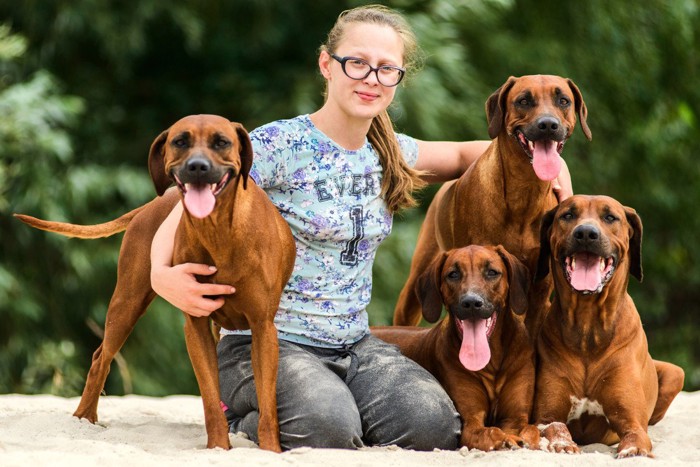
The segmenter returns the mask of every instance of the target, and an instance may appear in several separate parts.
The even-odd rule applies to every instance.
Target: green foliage
[[[97,0],[54,2],[0,0],[0,52],[0,303],[0,392],[79,394],[114,285],[120,236],[94,241],[73,240],[29,229],[11,217],[13,211],[84,224],[109,220],[154,197],[146,166],[146,154],[153,139],[174,120],[190,113],[217,113],[250,127],[313,110],[322,103],[323,84],[316,67],[317,49],[339,12],[364,1],[228,2],[104,2]],[[405,81],[391,110],[399,130],[423,139],[487,139],[484,102],[510,75],[549,73],[571,77],[583,91],[594,140],[588,143],[578,130],[564,151],[577,192],[607,194],[638,210],[644,223],[644,283],[629,284],[642,316],[653,356],[679,363],[687,370],[686,389],[700,389],[700,354],[697,320],[700,286],[700,245],[693,240],[700,227],[698,178],[700,167],[692,157],[700,148],[698,117],[700,93],[697,86],[700,14],[696,0],[634,2],[529,0],[397,0],[385,2],[406,12],[425,52],[425,67]],[[133,392],[158,395],[197,392],[183,341],[181,315],[159,299],[139,323],[108,380],[107,393]],[[425,190],[423,206],[395,218],[394,232],[378,253],[370,318],[372,324],[390,324],[396,298],[406,276],[423,213],[435,188]]]

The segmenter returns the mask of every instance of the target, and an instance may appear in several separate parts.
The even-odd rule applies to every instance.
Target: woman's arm
[[[218,296],[234,293],[235,289],[229,285],[199,283],[194,275],[210,275],[217,271],[215,267],[202,264],[186,263],[172,266],[175,234],[183,211],[183,205],[179,202],[159,228],[154,237],[151,248],[151,285],[155,292],[167,301],[184,312],[196,317],[208,316],[223,305],[224,301],[222,297],[215,299],[206,298],[205,295],[212,296]]]
[[[484,140],[460,142],[432,142],[417,140],[418,146],[418,159],[414,168],[429,172],[425,179],[428,183],[443,182],[459,178],[467,169],[488,147],[491,142]],[[561,201],[572,195],[573,191],[571,177],[567,165],[564,160],[559,176],[553,182],[553,189],[557,198]]]
[[[443,182],[459,178],[467,169],[486,149],[492,141],[476,141],[456,142],[436,141],[432,142],[417,140],[418,146],[418,157],[415,168],[421,170],[430,172],[424,179],[429,183]]]

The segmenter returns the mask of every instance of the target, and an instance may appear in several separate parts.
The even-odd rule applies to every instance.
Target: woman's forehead
[[[367,23],[350,23],[346,27],[335,52],[344,55],[349,55],[385,61],[391,61],[399,64],[403,64],[403,59],[404,45],[401,36],[391,26]]]

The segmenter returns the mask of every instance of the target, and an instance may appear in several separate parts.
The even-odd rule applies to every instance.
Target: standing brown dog
[[[237,292],[226,297],[224,306],[210,316],[215,323],[229,329],[250,329],[253,335],[252,362],[260,413],[258,435],[262,449],[280,452],[276,396],[278,353],[277,333],[273,321],[283,289],[292,271],[295,255],[295,244],[289,227],[264,192],[247,178],[254,155],[248,134],[241,125],[215,115],[197,115],[183,118],[159,135],[152,144],[149,156],[149,167],[159,198],[115,220],[101,225],[85,226],[43,221],[25,216],[17,216],[32,226],[70,236],[93,238],[110,235],[126,229],[120,252],[117,283],[106,315],[104,340],[94,355],[80,404],[74,415],[94,423],[97,419],[97,404],[113,359],[154,297],[150,284],[150,246],[156,231],[181,197],[186,207],[176,233],[173,264],[188,262],[218,265],[218,273],[205,279],[227,284],[236,284]],[[230,448],[227,423],[220,406],[216,349],[208,319],[185,315],[185,334],[187,346],[203,400],[209,447]],[[182,197],[174,190],[165,191],[175,181]]]
[[[561,163],[560,152],[575,128],[577,114],[584,133],[589,140],[591,136],[586,120],[587,109],[578,87],[570,80],[555,76],[536,75],[511,78],[488,98],[486,106],[490,137],[495,139],[486,151],[458,180],[444,184],[436,195],[427,212],[418,240],[411,266],[410,274],[396,305],[394,319],[395,325],[417,325],[420,320],[420,304],[414,290],[417,279],[439,252],[471,244],[490,245],[500,244],[524,263],[530,271],[535,271],[539,250],[539,227],[542,216],[558,203],[550,182],[559,174]],[[546,308],[551,290],[551,279],[530,288],[528,313],[526,319],[532,336],[540,324],[542,308]]]
[[[501,247],[468,246],[438,255],[417,281],[416,294],[420,301],[425,319],[430,322],[438,321],[444,303],[448,311],[446,318],[432,328],[392,326],[372,328],[372,334],[399,347],[401,352],[428,370],[438,379],[454,402],[463,422],[461,445],[486,451],[523,446],[538,449],[539,433],[536,427],[528,424],[533,402],[535,379],[534,351],[526,329],[519,315],[526,311],[529,274],[520,261]]]
[[[544,426],[544,436],[548,438],[553,451],[579,452],[576,444],[602,443],[613,444],[619,441],[617,457],[651,456],[652,445],[647,433],[647,426],[660,420],[683,385],[684,374],[682,369],[672,364],[652,360],[637,309],[627,290],[629,274],[642,281],[641,247],[642,223],[636,212],[609,197],[577,195],[567,199],[544,216],[538,278],[547,275],[551,264],[555,287],[555,297],[538,339],[539,362],[535,408],[535,420]]]

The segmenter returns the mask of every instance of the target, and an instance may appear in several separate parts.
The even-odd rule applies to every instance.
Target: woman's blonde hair
[[[401,209],[415,206],[417,202],[413,196],[413,191],[422,188],[426,183],[420,178],[424,173],[410,167],[405,161],[388,112],[385,110],[373,118],[367,137],[378,155],[383,171],[381,194],[392,214]],[[334,53],[342,38],[348,24],[357,23],[367,23],[388,26],[395,30],[402,40],[404,48],[403,65],[407,70],[420,63],[420,52],[415,35],[405,19],[397,12],[383,5],[367,5],[344,11],[340,15],[328,35],[326,43],[319,50]]]

